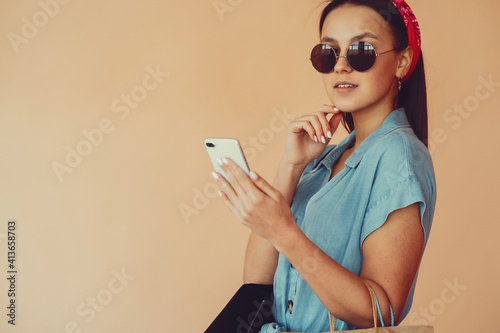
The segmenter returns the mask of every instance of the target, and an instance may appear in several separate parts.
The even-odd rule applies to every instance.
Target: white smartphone
[[[237,139],[231,138],[206,138],[204,142],[210,158],[215,169],[219,173],[227,180],[227,178],[224,172],[218,163],[216,159],[226,157],[232,160],[249,175],[250,170],[247,162],[241,147]]]

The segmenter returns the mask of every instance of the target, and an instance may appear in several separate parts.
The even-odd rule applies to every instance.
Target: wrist
[[[278,165],[278,170],[280,173],[283,172],[288,173],[286,174],[298,175],[300,176],[306,167],[307,167],[308,163],[302,164],[293,164],[288,162],[284,159],[281,159],[281,160]]]
[[[292,221],[272,239],[269,239],[277,251],[283,254],[289,252],[290,247],[294,246],[303,234],[302,230],[298,226],[292,217]]]

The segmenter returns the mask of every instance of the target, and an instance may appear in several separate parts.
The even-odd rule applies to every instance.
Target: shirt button
[[[288,300],[288,310],[290,314],[292,314],[293,306],[293,302],[292,300]]]

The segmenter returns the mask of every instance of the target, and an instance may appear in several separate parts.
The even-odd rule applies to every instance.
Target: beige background
[[[320,1],[243,1],[239,0],[173,1],[72,1],[56,6],[49,0],[4,1],[0,1],[0,250],[1,332],[202,332],[242,283],[242,259],[249,230],[240,225],[214,194],[210,164],[202,142],[207,136],[236,137],[245,144],[251,167],[271,182],[284,147],[286,114],[296,116],[314,111],[327,100],[319,74],[314,71],[307,57],[316,40]],[[500,160],[498,156],[500,84],[484,87],[483,80],[500,81],[498,0],[481,0],[469,2],[410,1],[421,25],[428,81],[432,151],[438,183],[438,203],[429,244],[422,265],[413,308],[404,324],[433,324],[438,332],[500,332],[498,213]],[[17,326],[7,325],[7,220],[18,220]],[[72,167],[66,164],[68,149],[78,149],[86,155]],[[52,165],[67,165],[59,178]],[[129,108],[121,99],[132,93],[134,97]],[[346,134],[339,130],[332,141],[337,144]],[[84,130],[93,132],[94,145],[85,137]],[[162,72],[155,82],[148,69]],[[226,6],[224,12],[215,10],[216,5]],[[47,8],[51,15],[44,14],[41,3]],[[101,125],[102,137],[94,130]],[[124,281],[114,277],[125,273]]]

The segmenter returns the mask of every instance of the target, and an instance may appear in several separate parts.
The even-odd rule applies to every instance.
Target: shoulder
[[[429,151],[421,141],[416,137],[411,128],[407,127],[400,127],[379,138],[375,144],[367,151],[362,163],[366,163],[364,173],[370,174],[372,178],[370,184],[370,195],[365,216],[367,228],[362,235],[365,237],[383,223],[391,212],[418,202],[420,207],[421,219],[426,243],[430,231],[436,199],[436,184],[432,160]]]
[[[411,128],[407,127],[400,127],[382,136],[367,152],[362,162],[367,163],[365,172],[372,175],[370,199],[368,211],[394,200],[400,202],[401,207],[417,201],[422,202],[422,212],[426,210],[432,212],[436,197],[436,183],[432,159],[426,146],[416,137]]]
[[[434,177],[434,173],[432,159],[427,148],[416,136],[410,127],[399,127],[381,136],[367,152],[365,157],[370,164],[374,164],[378,171],[386,173],[390,173],[391,177],[401,180],[419,178],[425,175]]]

